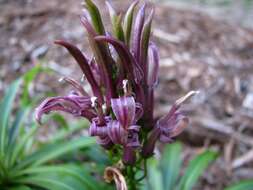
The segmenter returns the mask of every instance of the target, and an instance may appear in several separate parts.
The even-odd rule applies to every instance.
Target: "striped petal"
[[[114,99],[111,100],[111,103],[113,111],[117,119],[122,126],[122,127],[126,129],[131,125],[134,123],[135,119],[136,108],[136,104],[134,99],[131,95],[131,97],[122,97]]]
[[[52,111],[61,111],[69,113],[75,116],[81,116],[85,117],[90,120],[95,116],[95,114],[91,105],[90,97],[88,96],[81,96],[74,94],[70,94],[72,95],[61,97],[56,97],[48,98],[41,103],[39,107],[36,108],[36,111],[35,116],[38,123],[41,123],[41,118],[43,114],[47,114],[51,112]]]

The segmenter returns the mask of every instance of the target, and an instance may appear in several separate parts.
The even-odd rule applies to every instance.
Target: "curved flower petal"
[[[121,124],[117,121],[113,121],[109,122],[107,126],[108,130],[108,134],[110,138],[114,144],[118,144],[125,145],[127,142],[128,134],[126,130],[122,127],[121,128]]]
[[[112,108],[115,115],[118,121],[119,121],[123,128],[127,129],[127,127],[134,123],[135,119],[136,105],[134,98],[132,96],[130,97],[123,97],[112,99],[111,102]]]
[[[99,123],[99,118],[97,117],[92,119],[92,122],[90,126],[89,133],[92,136],[98,136],[98,138],[97,142],[102,146],[107,149],[112,148],[110,147],[114,144],[113,143],[111,139],[108,134],[108,129],[107,124],[110,123],[111,119],[110,117],[105,117],[106,124],[104,126],[100,126]]]
[[[90,115],[91,117],[94,116],[93,109],[91,105],[90,97],[86,96],[79,96],[75,94],[71,94],[71,95],[63,97],[58,97],[48,98],[41,103],[39,107],[36,108],[35,116],[38,123],[41,123],[41,118],[43,114],[47,114],[52,111],[61,111],[69,113],[75,116],[84,116],[83,113],[86,116]],[[92,118],[86,118],[90,120]]]
[[[149,60],[148,58],[147,78],[147,85],[152,88],[156,85],[158,81],[158,77],[159,61],[159,57],[157,48],[154,43],[150,43],[148,53]]]

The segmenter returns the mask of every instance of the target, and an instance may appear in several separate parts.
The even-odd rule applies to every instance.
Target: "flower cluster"
[[[81,18],[81,22],[86,30],[90,45],[94,56],[89,58],[74,45],[65,41],[56,41],[55,43],[66,48],[78,64],[91,87],[92,95],[87,92],[80,83],[70,78],[64,77],[62,80],[73,86],[74,90],[68,96],[54,97],[44,100],[36,110],[36,119],[40,122],[43,114],[53,111],[63,111],[73,115],[86,118],[91,122],[89,131],[90,135],[98,137],[98,143],[102,145],[105,149],[110,149],[116,145],[121,151],[122,159],[125,164],[133,165],[136,161],[137,154],[141,157],[146,158],[152,155],[154,150],[155,144],[159,139],[162,142],[171,142],[172,138],[178,135],[188,125],[188,119],[180,111],[180,106],[184,101],[196,92],[191,92],[184,97],[175,102],[168,114],[160,119],[156,121],[153,115],[154,105],[154,90],[158,81],[159,60],[158,51],[154,43],[150,41],[151,27],[153,15],[153,9],[149,10],[150,14],[146,17],[147,11],[147,6],[145,4],[138,10],[134,20],[134,12],[139,1],[134,1],[130,6],[123,17],[122,13],[118,14],[108,2],[106,3],[110,14],[112,29],[110,32],[106,32],[99,10],[91,0],[85,0],[85,10]]]

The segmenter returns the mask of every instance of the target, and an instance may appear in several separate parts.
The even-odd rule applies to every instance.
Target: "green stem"
[[[135,173],[132,166],[129,166],[128,176],[129,178],[129,190],[137,190],[136,184],[138,183],[135,181]]]
[[[147,175],[147,161],[148,160],[144,159],[144,172],[143,176],[136,180],[139,182],[143,180]]]

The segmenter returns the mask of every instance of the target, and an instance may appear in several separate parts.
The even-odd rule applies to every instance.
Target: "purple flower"
[[[64,81],[71,85],[75,90],[68,95],[56,97],[46,98],[36,110],[36,119],[40,124],[42,115],[55,111],[61,111],[69,113],[75,116],[83,117],[87,119],[91,122],[89,132],[90,136],[96,136],[98,143],[106,149],[110,149],[115,145],[119,145],[123,152],[121,156],[124,163],[134,165],[137,155],[141,149],[143,157],[148,157],[153,154],[155,144],[158,140],[165,143],[171,142],[173,138],[181,133],[189,123],[188,119],[180,110],[181,104],[188,98],[197,92],[191,92],[182,98],[176,101],[168,114],[156,121],[153,116],[154,110],[154,90],[158,83],[159,57],[157,48],[154,43],[150,41],[152,21],[154,12],[152,8],[148,11],[148,7],[144,4],[137,12],[135,19],[134,12],[139,1],[134,1],[130,6],[125,15],[114,10],[112,6],[107,2],[112,28],[112,33],[106,31],[99,10],[91,0],[85,0],[85,11],[81,18],[81,22],[87,32],[87,36],[92,52],[92,56],[87,57],[79,48],[68,42],[60,40],[54,42],[64,47],[72,56],[78,64],[91,88],[93,94],[88,94],[80,83],[70,78],[63,78]]]
[[[184,116],[180,109],[181,104],[187,99],[197,93],[198,92],[192,91],[183,97],[177,100],[175,104],[172,107],[168,114],[161,118],[157,121],[155,127],[151,132],[151,134],[148,139],[144,145],[142,150],[142,154],[144,157],[148,157],[152,155],[153,153],[156,141],[159,140],[164,143],[167,143],[172,142],[173,137],[175,137],[178,135],[188,126],[189,120],[186,116]]]
[[[47,114],[51,112],[52,111],[61,111],[69,113],[75,116],[85,117],[86,118],[91,121],[92,118],[96,116],[96,113],[92,105],[91,99],[79,83],[72,79],[68,78],[61,79],[69,83],[74,87],[76,91],[72,91],[69,95],[65,96],[54,97],[45,99],[40,105],[40,106],[36,108],[35,116],[37,121],[41,124],[41,118],[43,114]]]

